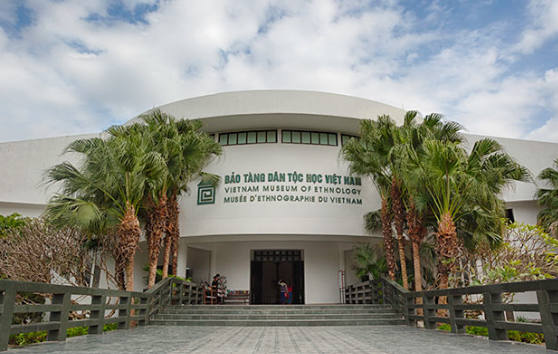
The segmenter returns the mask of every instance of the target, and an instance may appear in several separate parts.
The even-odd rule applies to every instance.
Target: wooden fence
[[[145,326],[153,316],[164,306],[168,304],[202,304],[203,288],[196,284],[172,278],[166,278],[145,292],[131,292],[115,290],[67,286],[38,283],[0,280],[0,351],[7,351],[10,335],[41,331],[47,331],[47,341],[66,341],[67,329],[77,327],[88,327],[88,334],[102,334],[104,324],[116,323],[118,329],[129,329],[131,322],[136,322],[138,326]],[[41,322],[13,325],[13,316],[26,313],[40,314]],[[45,297],[49,303],[41,304],[26,304],[20,301],[30,294],[39,294]],[[70,318],[70,314],[82,312],[80,318]],[[105,317],[107,312],[114,312],[115,316],[111,317]]]
[[[439,323],[446,323],[450,325],[452,333],[463,334],[466,326],[484,327],[488,329],[488,337],[492,340],[508,340],[508,330],[513,330],[544,334],[546,349],[558,350],[558,279],[498,284],[491,285],[416,292],[410,292],[388,278],[383,278],[346,287],[346,303],[360,303],[391,304],[405,319],[408,326],[416,326],[418,321],[422,321],[426,329],[436,329]],[[537,303],[503,303],[503,297],[507,294],[517,294],[519,293],[532,293],[536,295]],[[540,323],[534,323],[514,322],[511,318],[507,319],[505,313],[526,312],[535,313],[536,317],[540,317]],[[474,311],[481,314],[478,319],[466,318],[466,311]],[[473,303],[464,299],[476,299]],[[445,312],[445,316],[441,316],[440,312]]]

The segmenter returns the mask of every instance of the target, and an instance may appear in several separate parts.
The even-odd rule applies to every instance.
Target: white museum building
[[[224,93],[187,99],[156,107],[178,118],[202,120],[206,133],[213,134],[223,147],[223,156],[211,162],[206,171],[219,175],[221,180],[218,188],[196,183],[190,186],[191,193],[181,197],[181,236],[178,262],[179,276],[192,276],[194,282],[209,281],[215,272],[226,276],[229,289],[250,290],[252,304],[277,303],[277,280],[282,279],[293,282],[295,304],[339,303],[340,270],[346,271],[346,284],[357,282],[351,270],[351,249],[357,244],[381,239],[381,234],[370,235],[364,229],[363,214],[380,208],[380,199],[370,180],[350,175],[340,153],[343,141],[358,134],[360,121],[387,114],[401,124],[405,110],[365,99],[321,92],[270,90]],[[60,154],[70,142],[76,139],[99,136],[95,134],[0,143],[0,215],[16,212],[28,216],[40,216],[53,190],[45,189],[42,181],[45,170],[69,158]],[[504,145],[507,152],[536,175],[558,158],[558,144],[512,139],[494,138]],[[518,183],[503,196],[510,214],[518,221],[535,224],[538,210],[534,197],[537,187],[535,183]],[[147,248],[143,241],[136,256],[135,279],[143,279],[146,275],[142,268],[147,262]],[[483,137],[466,134],[469,144]],[[136,286],[139,291],[146,285],[138,281]]]

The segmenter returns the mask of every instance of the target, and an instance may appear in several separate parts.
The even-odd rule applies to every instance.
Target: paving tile
[[[392,354],[401,353],[424,354],[471,354],[542,354],[547,353],[544,347],[506,342],[495,342],[481,338],[400,326],[307,327],[280,326],[244,327],[183,327],[149,326],[131,330],[110,332],[100,335],[95,335],[72,338],[63,343],[47,343],[20,348],[10,349],[7,353],[18,354],[68,353],[82,354],[101,353],[107,354],[146,353],[176,354],[187,353],[209,353],[213,354],[226,353],[347,353]]]

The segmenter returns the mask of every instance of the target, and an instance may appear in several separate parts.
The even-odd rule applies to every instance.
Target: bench
[[[225,304],[234,305],[248,305],[250,302],[250,292],[247,290],[231,290],[230,292],[229,290],[225,299]]]

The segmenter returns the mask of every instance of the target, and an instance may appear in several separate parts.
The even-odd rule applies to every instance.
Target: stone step
[[[324,320],[320,319],[294,320],[289,319],[283,320],[155,320],[150,321],[150,325],[167,326],[286,326],[290,327],[297,326],[368,326],[391,325],[404,325],[404,319],[372,319],[350,320]]]
[[[195,310],[200,309],[215,311],[226,310],[244,310],[248,309],[267,310],[281,311],[294,310],[362,310],[385,309],[391,309],[391,305],[183,305],[181,306],[167,306],[167,309],[191,309]]]
[[[177,320],[256,320],[310,320],[366,320],[370,319],[374,320],[379,319],[398,319],[402,317],[398,314],[394,313],[388,314],[323,314],[315,314],[263,315],[255,315],[251,314],[247,315],[236,315],[214,314],[193,315],[189,314],[158,314],[153,318],[156,320],[166,320],[170,321]]]
[[[246,309],[222,309],[218,310],[206,309],[198,309],[182,308],[180,309],[164,309],[159,312],[162,314],[235,314],[298,314],[300,313],[307,314],[372,314],[393,313],[395,311],[391,308],[375,309],[302,309],[276,310],[274,309],[264,310],[256,308]]]

